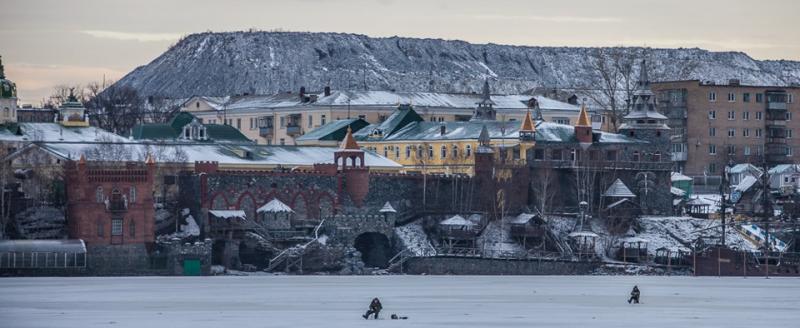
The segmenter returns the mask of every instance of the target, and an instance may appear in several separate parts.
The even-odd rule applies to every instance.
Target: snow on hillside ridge
[[[457,92],[479,92],[484,78],[492,78],[493,93],[505,94],[520,93],[537,86],[582,87],[588,86],[594,76],[586,68],[594,47],[548,47],[475,44],[460,41],[395,37],[377,38],[354,34],[295,32],[234,32],[216,33],[208,32],[189,35],[150,63],[136,69],[121,79],[117,84],[134,87],[144,96],[190,97],[195,95],[222,96],[237,94],[269,94],[288,91],[297,92],[302,85],[311,90],[320,90],[328,84],[335,90],[379,90]],[[763,85],[786,85],[800,82],[800,62],[781,60],[756,60],[741,52],[713,52],[697,48],[661,49],[647,49],[639,47],[628,47],[623,49],[638,58],[647,56],[650,60],[650,76],[655,80],[701,79],[723,83],[730,79],[740,79],[742,84]]]

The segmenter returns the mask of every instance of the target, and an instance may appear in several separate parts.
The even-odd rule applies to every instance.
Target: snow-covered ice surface
[[[11,278],[0,279],[0,327],[144,327],[149,328],[254,327],[638,327],[795,327],[800,319],[800,278],[715,278],[631,276],[275,276],[221,277]],[[378,296],[385,307],[380,317],[387,320],[365,321],[361,317],[371,299]],[[630,305],[625,302],[634,283],[642,290],[642,304]],[[392,313],[408,316],[408,320],[388,320]]]

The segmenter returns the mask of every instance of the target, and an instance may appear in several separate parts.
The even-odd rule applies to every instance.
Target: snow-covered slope
[[[132,86],[145,96],[159,95],[177,98],[196,95],[223,96],[234,94],[269,94],[282,91],[297,91],[303,85],[309,90],[321,90],[326,84],[337,90],[350,89],[453,92],[479,91],[485,77],[493,78],[493,93],[520,93],[537,86],[588,87],[594,77],[587,65],[597,48],[512,46],[491,44],[471,44],[463,41],[393,37],[377,38],[354,34],[289,32],[239,32],[191,34],[147,65],[139,67],[120,80],[117,84]],[[721,82],[739,78],[743,84],[778,85],[800,82],[800,61],[758,61],[741,52],[712,52],[701,49],[649,49],[630,47],[621,50],[635,58],[650,57],[651,78],[658,80],[699,79]]]

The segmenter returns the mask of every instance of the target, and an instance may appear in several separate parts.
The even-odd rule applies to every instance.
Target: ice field
[[[719,278],[620,276],[251,276],[247,277],[225,276],[221,277],[152,277],[0,278],[0,327],[171,327],[528,327],[797,327],[800,323],[800,278]],[[361,319],[371,299],[377,295],[385,306],[379,321]],[[639,285],[642,293],[642,305],[629,305],[626,301],[633,284]],[[409,320],[388,320],[392,313],[408,316]]]

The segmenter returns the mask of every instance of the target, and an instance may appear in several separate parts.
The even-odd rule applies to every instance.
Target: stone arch
[[[255,220],[256,216],[256,203],[255,199],[250,192],[244,192],[239,198],[237,202],[237,209],[243,210],[246,214],[246,218],[250,220]]]
[[[391,250],[391,245],[388,237],[382,233],[374,232],[364,232],[356,237],[354,241],[354,246],[361,254],[362,261],[364,262],[367,267],[387,268],[388,262],[392,255]]]
[[[308,208],[308,204],[305,197],[302,193],[297,193],[294,198],[292,202],[291,208],[295,211],[295,217],[298,219],[303,220],[308,218],[309,211]]]
[[[221,193],[216,193],[211,197],[210,208],[211,209],[228,209],[229,207],[229,203],[226,197]]]
[[[325,218],[331,216],[335,214],[335,204],[333,198],[327,193],[321,193],[318,199],[319,213],[319,218]]]

